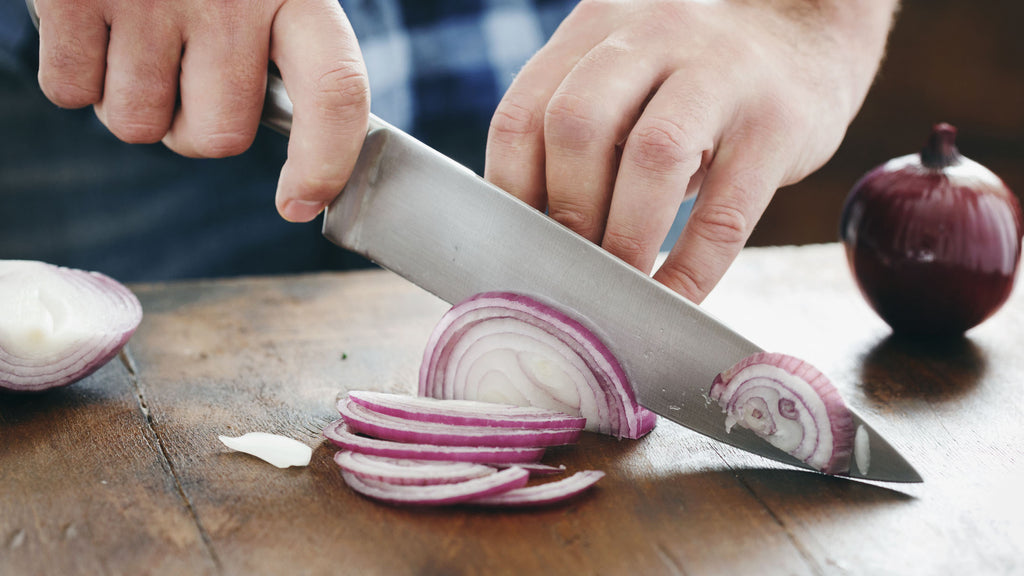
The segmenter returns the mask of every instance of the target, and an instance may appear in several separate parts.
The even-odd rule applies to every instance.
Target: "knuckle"
[[[99,102],[102,97],[102,87],[83,81],[79,78],[62,76],[40,75],[39,81],[40,87],[46,97],[58,107],[71,109],[80,108]]]
[[[705,205],[699,210],[694,210],[690,215],[691,222],[687,225],[692,225],[694,233],[713,245],[730,246],[741,245],[746,242],[750,228],[750,223],[743,211],[735,207],[718,204]]]
[[[666,120],[648,122],[632,132],[625,145],[631,161],[642,169],[653,171],[657,173],[670,173],[676,171],[680,165],[685,164],[694,155],[685,137],[683,130],[673,123]]]
[[[500,143],[514,143],[525,137],[543,130],[543,115],[524,98],[510,92],[499,104],[495,111],[490,124],[491,138]]]
[[[130,73],[123,84],[117,84],[109,94],[105,94],[103,103],[106,113],[107,124],[111,131],[122,140],[131,143],[151,143],[159,141],[169,130],[177,88],[177,78],[171,73],[153,64],[139,64]]]
[[[552,97],[545,112],[544,124],[545,140],[556,146],[572,150],[582,150],[599,137],[602,123],[592,103],[586,99],[568,92],[560,92]]]
[[[364,66],[360,60],[346,60],[338,63],[335,67],[321,75],[314,84],[312,92],[314,105],[320,111],[330,111],[331,116],[347,121],[362,115],[369,109],[370,97],[369,81]]]
[[[78,108],[97,103],[102,97],[102,83],[95,80],[91,82],[86,71],[92,67],[92,60],[78,41],[73,38],[52,47],[41,62],[38,81],[42,90],[49,100],[58,106],[66,108]]]
[[[629,263],[635,263],[640,262],[652,252],[650,244],[642,240],[638,230],[615,228],[609,228],[605,232],[601,245],[608,251]]]
[[[710,275],[699,273],[697,269],[688,263],[666,263],[657,273],[660,281],[669,288],[695,303],[699,304],[714,287],[715,281]]]
[[[148,144],[160,141],[167,132],[168,125],[156,122],[154,120],[134,115],[122,115],[108,113],[106,117],[109,130],[119,139],[130,144]]]
[[[193,148],[199,156],[207,158],[223,158],[240,154],[249,148],[255,138],[255,128],[251,129],[223,129],[203,133],[196,136],[193,143]]]
[[[602,224],[596,214],[577,204],[561,201],[550,206],[548,212],[551,218],[579,234],[593,241],[600,237],[602,230]]]

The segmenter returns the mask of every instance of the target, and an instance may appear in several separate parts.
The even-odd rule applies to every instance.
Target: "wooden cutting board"
[[[551,450],[544,461],[574,470],[597,468],[608,473],[589,495],[559,506],[527,511],[398,508],[372,502],[351,492],[342,480],[319,431],[336,416],[334,400],[345,389],[412,392],[426,336],[447,306],[388,272],[376,271],[133,286],[144,304],[145,320],[120,358],[74,386],[35,395],[0,395],[0,574],[750,574],[1024,574],[1024,504],[1018,490],[1024,476],[1024,298],[1019,289],[1001,313],[952,346],[930,347],[897,342],[857,294],[838,244],[792,248],[747,249],[704,307],[766,348],[804,357],[829,374],[851,404],[912,461],[926,480],[920,485],[872,484],[784,468],[664,422],[639,442],[586,435],[578,446]],[[297,438],[315,447],[311,466],[283,470],[223,447],[216,436],[268,431]]]

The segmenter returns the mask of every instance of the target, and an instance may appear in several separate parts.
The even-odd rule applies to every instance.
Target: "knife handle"
[[[262,124],[285,136],[289,136],[292,122],[293,107],[290,99],[287,94],[283,81],[277,67],[271,62],[268,67],[267,89],[261,119]],[[34,25],[38,30],[39,20],[35,7],[35,0],[25,0],[26,7]],[[369,119],[369,132],[385,126],[382,120],[371,113]]]

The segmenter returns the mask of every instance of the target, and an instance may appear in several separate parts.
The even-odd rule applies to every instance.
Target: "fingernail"
[[[324,208],[324,203],[316,201],[311,201],[295,199],[285,200],[279,211],[283,218],[291,222],[307,222],[315,218]]]

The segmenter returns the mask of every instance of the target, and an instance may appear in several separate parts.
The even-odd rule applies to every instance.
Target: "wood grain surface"
[[[896,341],[859,296],[837,244],[804,247],[747,249],[704,307],[764,347],[804,357],[829,374],[851,404],[911,460],[926,480],[918,485],[867,483],[788,469],[664,422],[639,442],[586,434],[579,445],[551,450],[544,461],[576,470],[595,467],[608,473],[591,493],[563,505],[528,511],[399,508],[368,501],[346,488],[319,431],[336,416],[335,398],[348,388],[413,392],[422,348],[446,305],[389,273],[380,271],[132,286],[144,304],[145,319],[123,354],[91,377],[64,389],[33,395],[0,395],[0,574],[645,574],[1024,574],[1024,508],[1018,489],[1024,476],[1024,354],[1024,298],[1018,290],[1002,312],[951,346],[921,346]],[[283,470],[223,447],[216,435],[238,435],[253,430],[296,437],[315,448],[310,466]]]

